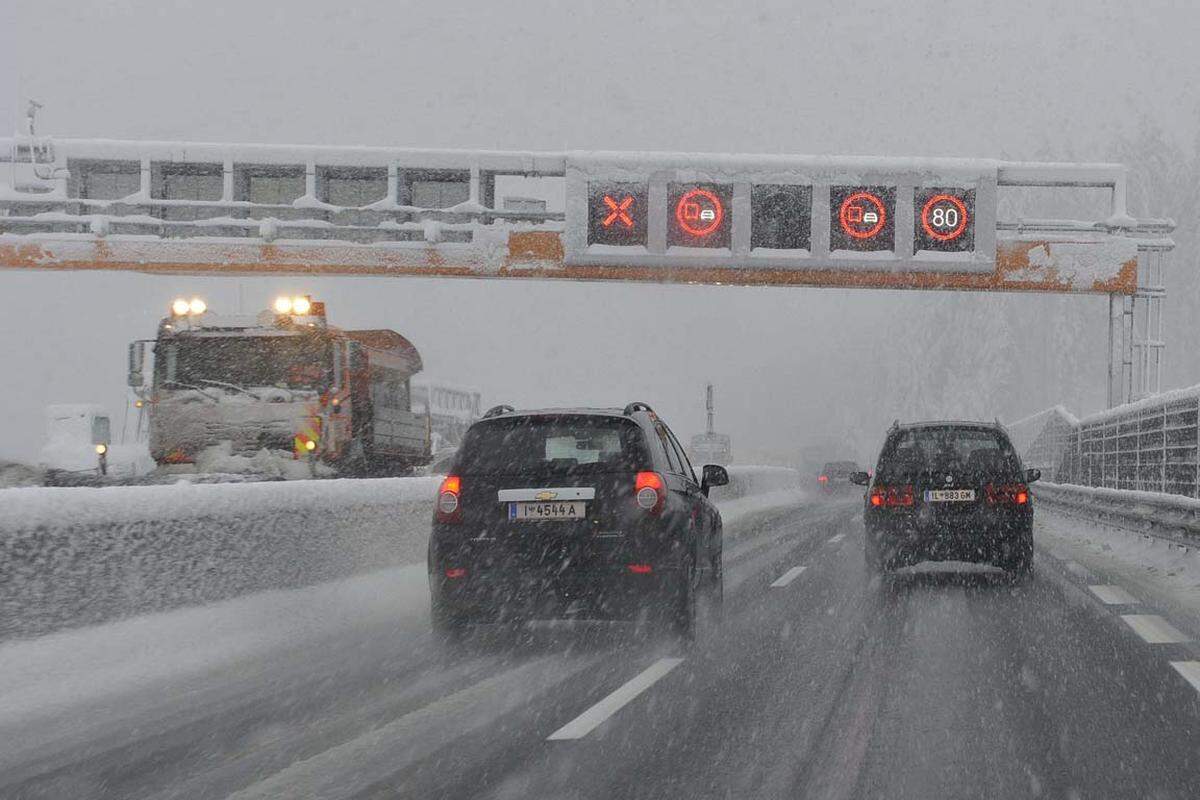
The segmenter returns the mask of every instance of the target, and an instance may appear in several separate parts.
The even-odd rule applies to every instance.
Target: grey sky
[[[12,130],[29,95],[45,103],[41,130],[60,136],[538,149],[591,148],[860,154],[1104,158],[1112,139],[1149,121],[1179,143],[1192,142],[1200,116],[1200,60],[1194,52],[1200,5],[1160,2],[1020,2],[674,3],[620,0],[598,3],[368,3],[74,2],[0,3],[0,89],[0,130]],[[489,401],[614,403],[637,397],[662,404],[685,435],[700,427],[703,380],[717,380],[722,423],[748,448],[772,449],[826,424],[843,396],[868,406],[879,381],[870,364],[845,358],[869,345],[896,309],[920,307],[891,293],[490,283],[371,279],[311,280],[255,279],[241,284],[249,305],[265,302],[278,289],[305,289],[330,301],[330,316],[349,327],[392,326],[413,337],[436,375],[485,388]],[[30,456],[40,443],[41,409],[47,402],[96,400],[120,411],[125,341],[149,334],[170,298],[180,292],[206,294],[212,306],[237,302],[231,279],[105,275],[0,275],[0,371],[24,377],[5,400],[16,431],[0,445],[0,455]],[[762,424],[764,418],[780,421],[781,434]]]

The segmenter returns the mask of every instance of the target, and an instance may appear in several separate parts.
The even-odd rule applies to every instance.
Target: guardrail
[[[62,628],[94,624],[125,616],[217,601],[257,591],[304,586],[404,563],[424,562],[438,477],[84,488],[25,488],[0,490],[0,640],[44,634]],[[799,486],[796,471],[770,467],[733,467],[731,485],[713,494],[717,502]]]
[[[1189,547],[1200,547],[1200,501],[1193,499],[1159,493],[1066,485],[1040,481],[1033,487],[1036,499],[1072,516],[1101,522]]]

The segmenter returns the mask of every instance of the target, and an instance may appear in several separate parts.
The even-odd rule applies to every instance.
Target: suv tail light
[[[651,514],[657,514],[661,512],[666,500],[665,483],[661,475],[656,472],[639,472],[636,477],[635,484],[635,496],[638,507]]]
[[[877,485],[871,489],[870,498],[870,504],[874,507],[910,507],[914,505],[913,485],[887,486]]]
[[[461,521],[461,478],[457,476],[445,476],[439,488],[435,514],[438,522],[455,523]]]
[[[987,484],[985,488],[985,497],[988,505],[1025,505],[1029,502],[1028,487],[1024,484]]]

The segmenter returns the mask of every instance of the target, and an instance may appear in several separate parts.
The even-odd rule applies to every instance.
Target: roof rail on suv
[[[492,407],[482,415],[481,419],[487,419],[504,414],[515,412],[515,408],[510,405],[505,405],[503,404]]]
[[[653,409],[646,402],[635,401],[630,403],[624,408],[622,413],[627,416],[639,411],[654,413]]]

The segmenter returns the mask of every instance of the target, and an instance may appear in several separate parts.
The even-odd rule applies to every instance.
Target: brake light
[[[436,507],[436,517],[438,522],[459,522],[461,518],[461,506],[460,502],[461,486],[461,478],[457,476],[446,476],[443,480],[439,489]]]
[[[636,574],[652,574],[652,566],[648,564],[629,564],[628,567],[629,572]]]
[[[464,568],[447,568],[445,572],[446,577],[450,579],[459,579],[464,578],[467,574],[467,570]]]
[[[873,507],[910,507],[914,505],[913,485],[901,485],[899,486],[877,486],[872,488],[870,496],[870,502]]]
[[[817,480],[821,483],[827,483],[829,478],[825,475],[820,475]]]
[[[988,484],[985,488],[985,497],[988,504],[993,505],[1025,505],[1029,502],[1028,487],[1024,484]]]
[[[640,508],[652,514],[660,513],[665,503],[665,483],[661,475],[656,472],[639,472],[636,477],[635,484],[635,496],[637,504]]]

